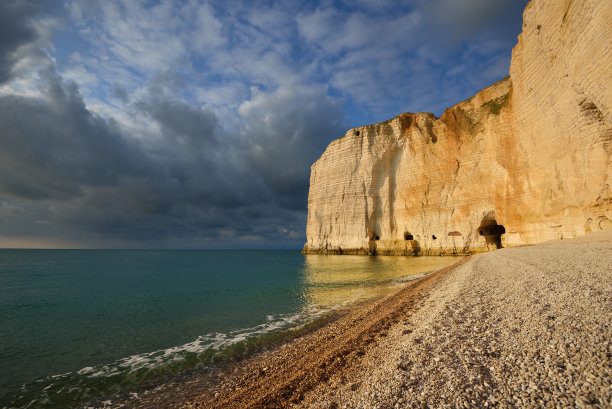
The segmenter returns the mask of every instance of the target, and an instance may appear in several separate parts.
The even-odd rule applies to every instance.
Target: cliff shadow
[[[368,245],[368,254],[371,255],[377,255],[377,241],[379,240],[379,236],[372,234],[369,240]]]
[[[421,248],[419,241],[415,240],[412,240],[411,245],[412,245],[413,255],[416,256],[420,256],[422,251]]]
[[[495,245],[497,249],[502,248],[501,236],[506,232],[504,226],[497,223],[497,222],[492,211],[484,216],[478,229],[479,235],[484,236],[486,241],[487,246],[490,245]]]

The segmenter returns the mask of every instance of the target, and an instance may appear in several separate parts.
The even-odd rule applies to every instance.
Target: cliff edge
[[[512,53],[510,76],[445,111],[439,119],[430,113],[405,113],[383,123],[350,129],[345,136],[332,142],[321,157],[312,165],[308,203],[307,238],[304,253],[339,254],[462,254],[582,235],[589,232],[612,228],[611,156],[612,152],[612,3],[608,0],[532,0],[524,10],[522,32]]]

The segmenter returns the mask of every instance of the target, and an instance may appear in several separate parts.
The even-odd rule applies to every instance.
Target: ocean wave
[[[348,303],[343,303],[332,307],[324,308],[308,307],[297,313],[289,314],[267,315],[264,322],[255,326],[236,330],[225,333],[218,332],[201,335],[192,341],[181,345],[133,355],[119,359],[111,363],[84,367],[76,371],[52,375],[23,386],[12,400],[9,407],[31,408],[36,407],[62,407],[85,403],[89,400],[98,400],[120,391],[120,385],[126,385],[125,380],[133,376],[136,381],[127,383],[132,385],[143,379],[147,379],[146,373],[189,360],[202,363],[197,360],[198,356],[207,352],[220,352],[229,346],[277,331],[298,327],[312,321],[325,314],[342,307]],[[62,402],[56,399],[61,396]],[[171,371],[163,372],[170,375]]]
[[[324,315],[352,304],[364,298],[366,291],[341,300],[333,300],[332,305],[326,304],[307,303],[298,313],[270,315],[265,316],[265,321],[258,325],[225,333],[217,332],[204,334],[187,343],[149,352],[132,355],[114,361],[110,363],[84,367],[75,371],[49,376],[23,386],[11,401],[10,407],[30,408],[39,407],[57,408],[78,405],[90,404],[138,385],[145,381],[178,373],[183,369],[199,365],[206,365],[217,354],[221,354],[228,347],[282,330],[296,329]],[[401,284],[421,277],[426,274],[418,274],[379,282],[378,285]]]

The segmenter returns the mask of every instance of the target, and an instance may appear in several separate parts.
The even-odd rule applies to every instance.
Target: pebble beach
[[[298,408],[470,408],[474,407],[527,408],[612,408],[611,344],[612,333],[612,230],[574,239],[553,241],[535,245],[503,249],[475,255],[411,283],[392,295],[367,304],[306,335],[229,367],[213,376],[194,376],[123,403],[118,407],[153,407],[157,406],[189,408],[219,407],[252,408],[294,407]]]

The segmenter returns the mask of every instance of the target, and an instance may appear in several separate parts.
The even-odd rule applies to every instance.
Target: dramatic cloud
[[[51,71],[42,72],[41,90],[44,97],[34,98],[8,95],[0,97],[0,121],[2,128],[0,135],[0,186],[3,193],[29,199],[55,198],[64,200],[83,194],[83,185],[114,185],[124,173],[135,173],[139,164],[131,160],[130,155],[140,154],[138,148],[127,144],[112,121],[107,121],[90,113],[85,107],[75,83],[65,84]]]
[[[421,2],[427,19],[431,22],[432,27],[443,33],[449,42],[456,43],[486,34],[499,37],[499,33],[508,34],[517,33],[516,21],[521,16],[526,4],[522,1],[461,0],[428,0]]]
[[[14,77],[16,66],[21,60],[25,59],[38,51],[33,45],[39,39],[40,35],[33,18],[41,13],[42,5],[42,1],[32,0],[3,0],[0,4],[0,84],[8,81]]]
[[[343,129],[343,114],[341,104],[327,96],[325,88],[299,88],[282,88],[273,93],[254,92],[251,100],[244,103],[239,107],[239,112],[244,121],[244,126],[241,133],[243,142],[242,151],[249,167],[254,170],[273,191],[277,200],[282,206],[297,210],[306,208],[307,188],[311,163],[322,153],[321,148],[330,143],[329,134],[342,135]]]
[[[343,135],[348,127],[384,120],[406,111],[440,111],[508,74],[509,54],[521,26],[520,12],[525,2],[467,0],[328,2],[267,2],[254,6],[245,1],[209,2],[197,0],[131,1],[60,1],[8,0],[0,3],[0,246],[143,247],[299,247],[304,241],[309,169],[330,141]]]

